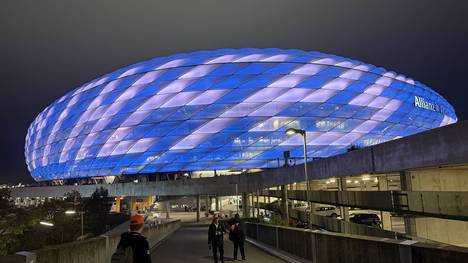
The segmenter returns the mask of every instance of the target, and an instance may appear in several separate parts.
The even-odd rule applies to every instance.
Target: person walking
[[[219,221],[219,217],[216,213],[213,217],[213,219],[208,231],[208,241],[209,249],[213,249],[212,250],[214,261],[216,263],[218,263],[218,253],[219,251],[219,256],[222,263],[224,263],[224,246],[223,248],[224,243],[223,236],[225,232],[226,232],[224,227]]]
[[[234,220],[230,221],[233,223],[230,226],[230,238],[234,245],[233,257],[235,261],[236,259],[237,261],[238,250],[240,250],[240,252],[242,260],[246,260],[244,246],[245,238],[246,238],[244,230],[243,223],[240,219],[239,214],[235,214]]]
[[[149,248],[149,244],[146,238],[141,234],[144,228],[144,220],[143,216],[139,215],[135,215],[130,218],[130,231],[122,234],[121,238],[116,251],[112,256],[111,261],[113,263],[123,262],[134,263],[152,263]]]

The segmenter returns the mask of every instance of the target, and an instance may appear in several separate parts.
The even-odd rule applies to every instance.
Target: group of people
[[[229,232],[229,238],[234,244],[233,259],[237,260],[238,251],[239,249],[242,260],[246,260],[244,246],[245,238],[244,225],[237,213],[234,217],[222,223],[218,214],[215,214],[208,230],[208,242],[209,248],[212,252],[215,263],[219,260],[224,263],[224,234]],[[145,220],[143,216],[139,215],[135,215],[130,218],[130,231],[123,233],[120,241],[115,252],[112,256],[112,263],[130,262],[151,263],[150,249],[147,239],[141,234],[144,228]]]
[[[208,241],[209,249],[212,250],[214,261],[216,263],[218,263],[218,252],[219,254],[219,258],[222,263],[224,263],[224,234],[227,232],[225,226],[219,220],[219,215],[215,214],[213,217],[213,219],[208,231]],[[237,260],[238,250],[240,250],[242,260],[246,260],[244,247],[245,237],[244,227],[242,222],[238,214],[236,214],[235,217],[227,221],[227,225],[229,233],[229,240],[233,241],[234,247],[233,256],[234,260]]]

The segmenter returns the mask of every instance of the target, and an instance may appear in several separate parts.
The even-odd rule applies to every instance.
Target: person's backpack
[[[111,263],[133,263],[133,250],[131,246],[126,246],[128,247],[117,247],[116,251],[114,253],[111,258]]]

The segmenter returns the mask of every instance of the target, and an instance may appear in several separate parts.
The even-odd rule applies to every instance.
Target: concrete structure
[[[153,262],[158,263],[160,262],[165,263],[203,263],[212,262],[211,257],[211,251],[208,250],[207,238],[208,224],[192,224],[183,227],[160,246],[157,247],[152,253]],[[247,258],[248,262],[254,262],[283,263],[284,261],[247,243],[245,246]],[[231,262],[232,260],[233,243],[227,239],[227,235],[225,235],[224,248],[225,262]],[[241,258],[239,254],[238,259]]]
[[[88,239],[81,241],[72,242],[28,252],[20,252],[15,255],[0,258],[0,263],[95,263],[110,262],[110,259],[116,248],[120,239],[120,233],[109,236],[102,236]],[[166,222],[155,227],[146,228],[143,233],[148,239],[151,249],[157,244],[180,228],[180,221],[174,220],[175,221]]]
[[[396,217],[404,219],[402,224],[404,234],[445,243],[467,246],[468,234],[468,224],[466,220],[468,181],[468,143],[468,121],[459,123],[336,156],[310,162],[308,166],[312,188],[311,195],[317,203],[331,204],[347,208],[352,207],[374,209],[381,215],[386,231],[396,227],[392,221]],[[251,204],[257,204],[257,191],[267,189],[274,190],[277,186],[286,185],[290,189],[305,189],[303,182],[304,166],[298,165],[286,168],[270,169],[255,173],[186,180],[102,185],[108,189],[111,195],[142,196],[148,195],[169,196],[203,195],[218,196],[234,195],[236,183],[239,192],[251,197]],[[81,186],[68,186],[17,188],[12,189],[12,197],[62,196],[66,192],[77,189],[85,196],[89,196],[96,187],[94,184]],[[303,200],[301,190],[290,190],[288,199]],[[279,195],[269,190],[268,194],[274,202]],[[259,216],[259,206],[253,205],[254,216]],[[344,180],[347,188],[340,188],[336,182]],[[369,181],[370,178],[377,179],[377,182]],[[398,213],[391,216],[389,212]],[[329,192],[323,193],[318,190]]]
[[[354,263],[382,263],[386,262],[403,263],[421,263],[430,262],[439,263],[452,262],[461,263],[466,262],[468,255],[468,249],[443,245],[431,245],[418,243],[417,241],[399,241],[386,238],[376,238],[345,234],[331,233],[325,233],[318,231],[305,231],[301,229],[258,224],[253,224],[247,223],[247,236],[251,239],[258,241],[270,249],[283,251],[307,260],[302,262],[318,262],[337,263],[341,262]]]
[[[468,148],[462,146],[468,144],[468,121],[455,124],[407,137],[328,158],[312,161],[308,167],[311,180],[335,177],[351,176],[363,174],[381,174],[426,168],[431,169],[430,175],[441,174],[437,170],[448,166],[459,167],[464,170],[463,165],[468,164]],[[304,181],[304,167],[300,165],[284,168],[270,169],[255,173],[188,180],[96,185],[82,185],[12,188],[12,197],[60,197],[67,192],[77,190],[84,196],[90,196],[96,187],[102,186],[106,188],[111,196],[144,196],[153,195],[164,196],[168,195],[175,196],[204,194],[221,195],[235,195],[235,184],[237,184],[239,192],[253,192],[259,189],[264,189],[280,185],[285,185]],[[461,176],[462,180],[467,177]],[[438,188],[443,186],[434,186]]]

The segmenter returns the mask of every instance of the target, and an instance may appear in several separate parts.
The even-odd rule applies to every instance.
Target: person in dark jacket
[[[217,263],[218,261],[218,250],[221,262],[224,263],[224,249],[223,244],[224,246],[224,240],[223,236],[225,232],[226,232],[224,227],[219,221],[219,216],[214,214],[213,219],[211,225],[209,226],[208,235],[208,241],[209,249],[212,249],[213,256],[214,258],[214,262]]]
[[[146,238],[141,234],[143,230],[144,226],[144,218],[140,215],[135,215],[130,218],[130,231],[122,234],[118,247],[126,248],[131,245],[133,254],[133,262],[138,263],[152,263],[149,248],[149,244]]]
[[[237,256],[238,248],[240,251],[240,255],[241,253],[242,260],[246,260],[245,255],[244,245],[245,239],[246,238],[244,230],[243,223],[240,219],[239,214],[236,214],[234,220],[230,221],[233,223],[230,226],[231,233],[230,234],[231,239],[234,244],[234,249],[233,256],[234,260],[237,260]]]

